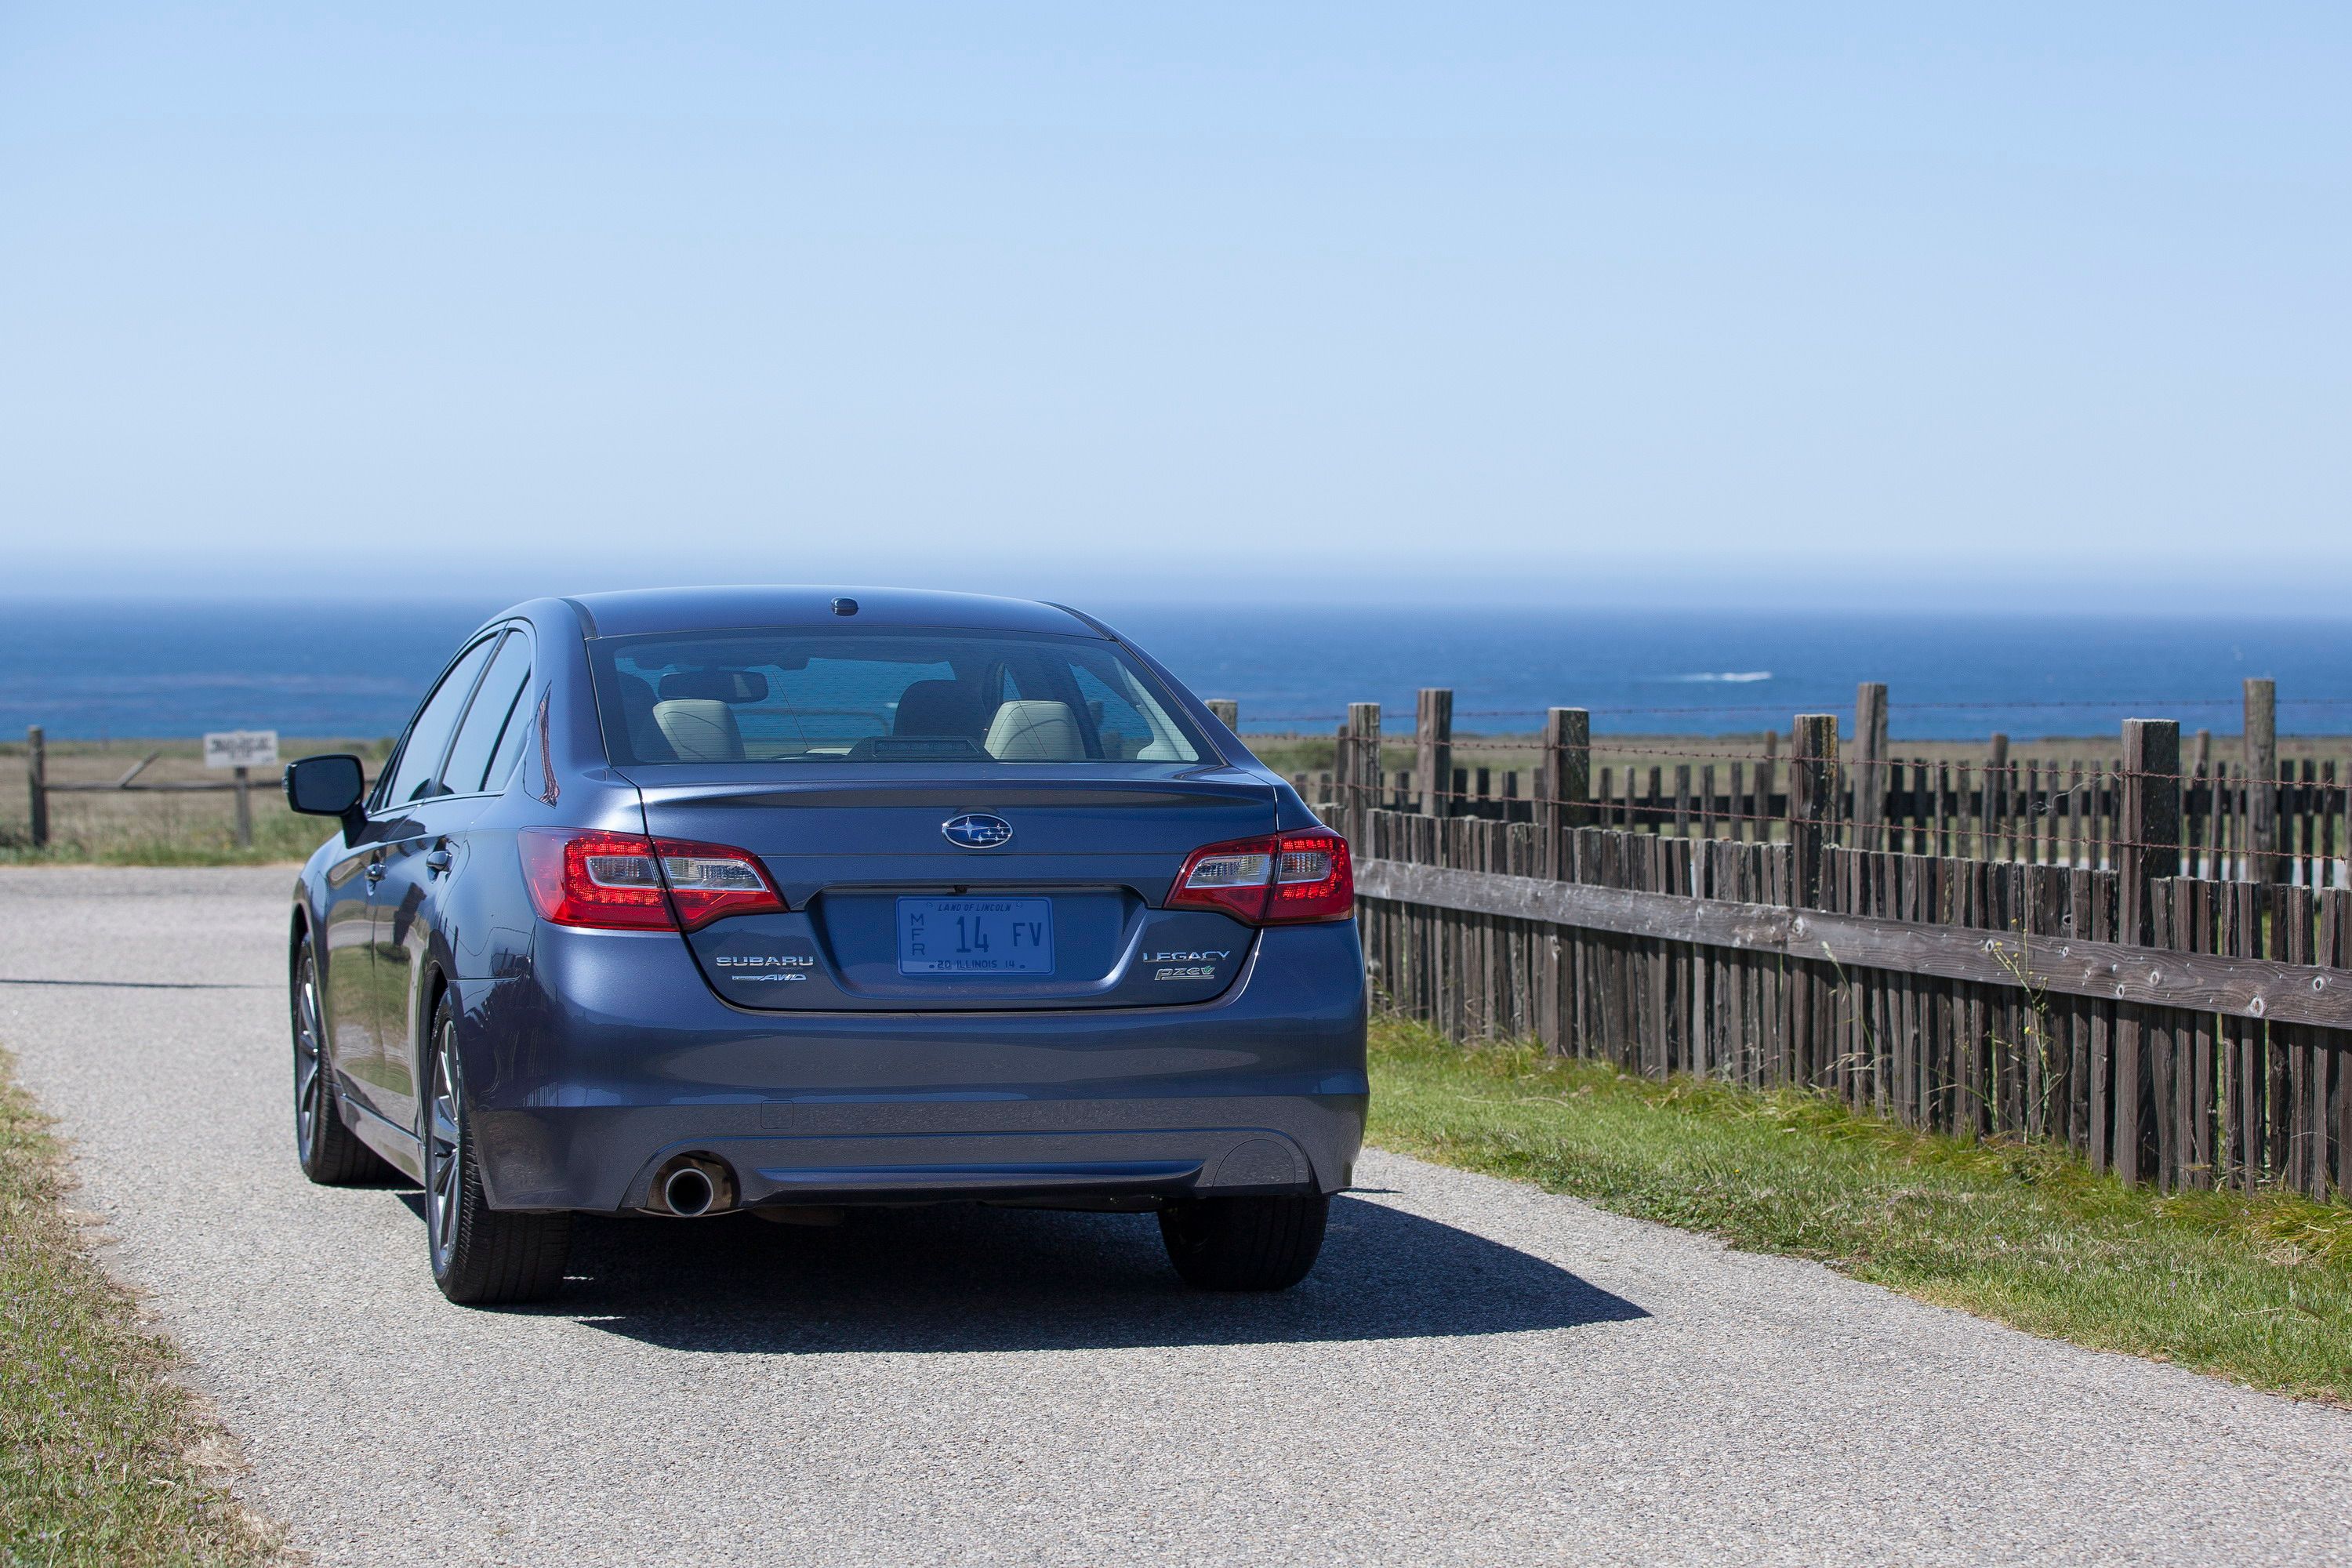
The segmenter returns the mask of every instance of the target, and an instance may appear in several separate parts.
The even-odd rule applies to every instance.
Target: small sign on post
[[[205,764],[207,769],[246,768],[275,765],[278,759],[278,732],[274,731],[207,731],[204,736]]]
[[[206,732],[204,737],[205,766],[209,769],[234,769],[236,844],[240,848],[250,848],[252,844],[250,790],[250,768],[257,766],[274,766],[278,761],[278,733],[273,730]]]

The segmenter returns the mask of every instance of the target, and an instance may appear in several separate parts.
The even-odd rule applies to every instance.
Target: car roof
[[[978,595],[888,588],[794,585],[662,588],[581,595],[565,600],[582,614],[587,636],[615,637],[651,633],[759,627],[942,627],[1101,637],[1103,628],[1070,610],[1039,602]],[[854,599],[857,607],[854,617],[836,614],[835,602]]]

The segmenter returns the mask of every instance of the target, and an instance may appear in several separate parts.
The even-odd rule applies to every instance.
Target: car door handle
[[[446,849],[436,849],[427,854],[425,863],[428,875],[438,876],[446,874],[451,867],[452,859],[450,852]]]

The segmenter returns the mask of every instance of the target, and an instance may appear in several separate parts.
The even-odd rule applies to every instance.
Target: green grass
[[[132,1301],[92,1262],[62,1207],[59,1152],[43,1120],[10,1076],[10,1059],[0,1051],[0,1563],[13,1568],[38,1565],[250,1564],[275,1560],[270,1534],[219,1487],[234,1450],[170,1376],[169,1346],[141,1327]]]
[[[1387,1148],[1574,1194],[1616,1212],[1713,1234],[1739,1247],[1816,1259],[1850,1275],[2042,1335],[2150,1357],[2301,1397],[2352,1404],[2352,1211],[2280,1194],[2189,1193],[2168,1196],[2125,1186],[2059,1148],[1923,1135],[1803,1092],[1760,1094],[1686,1079],[1660,1083],[1512,1046],[1464,1049],[1412,1023],[1381,1019],[1373,1026],[1371,1140]]]

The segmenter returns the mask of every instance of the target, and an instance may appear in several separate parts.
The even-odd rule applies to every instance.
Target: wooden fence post
[[[1453,784],[1451,731],[1454,692],[1449,689],[1420,689],[1417,698],[1415,789],[1422,816],[1443,816],[1454,814],[1447,798]]]
[[[1990,735],[1984,773],[1980,784],[1979,811],[1980,836],[1977,857],[1991,861],[2001,858],[1999,836],[2008,816],[2010,737],[2006,732],[1995,731]]]
[[[1885,847],[1885,810],[1888,740],[1887,686],[1877,681],[1858,684],[1853,733],[1858,754],[1853,771],[1855,847],[1866,850],[1883,850]]]
[[[1795,902],[1803,907],[1818,907],[1826,830],[1831,826],[1835,805],[1839,721],[1834,714],[1801,714],[1796,717],[1788,796],[1788,818],[1792,854]]]
[[[235,841],[238,848],[252,847],[252,824],[249,768],[241,765],[235,768],[233,773],[235,816]]]
[[[2124,722],[2123,821],[2120,825],[2118,856],[2121,941],[2147,944],[2153,938],[2148,888],[2153,880],[2180,874],[2181,806],[2179,723],[2173,721],[2133,720]]]
[[[1566,867],[1567,833],[1590,822],[1590,710],[1577,708],[1554,708],[1548,710],[1543,743],[1543,765],[1547,781],[1546,796],[1540,806],[1546,872],[1558,877]]]
[[[37,724],[27,729],[27,779],[29,796],[29,836],[33,847],[47,847],[50,839],[46,780],[45,731]]]
[[[1369,814],[1382,805],[1381,708],[1378,702],[1350,702],[1348,712],[1345,785],[1340,792],[1344,809],[1342,830],[1360,858],[1369,853]]]
[[[2250,879],[2258,883],[2284,880],[2286,868],[2280,850],[2279,776],[2275,720],[2275,681],[2270,679],[2250,678],[2243,681],[2243,735],[2247,798],[2246,844]]]
[[[2179,875],[2180,833],[2179,727],[2175,721],[2124,721],[2122,795],[2115,860],[2118,872],[2118,941],[2145,946],[2155,940],[2152,886],[2156,879]],[[2126,1186],[2158,1173],[2159,1135],[2154,1077],[2158,1062],[2150,1058],[2148,1009],[2126,1002],[2116,1008],[2112,1078],[2113,1170]]]
[[[1238,720],[1238,705],[1236,700],[1223,699],[1210,699],[1205,700],[1204,705],[1227,729],[1237,732]]]

